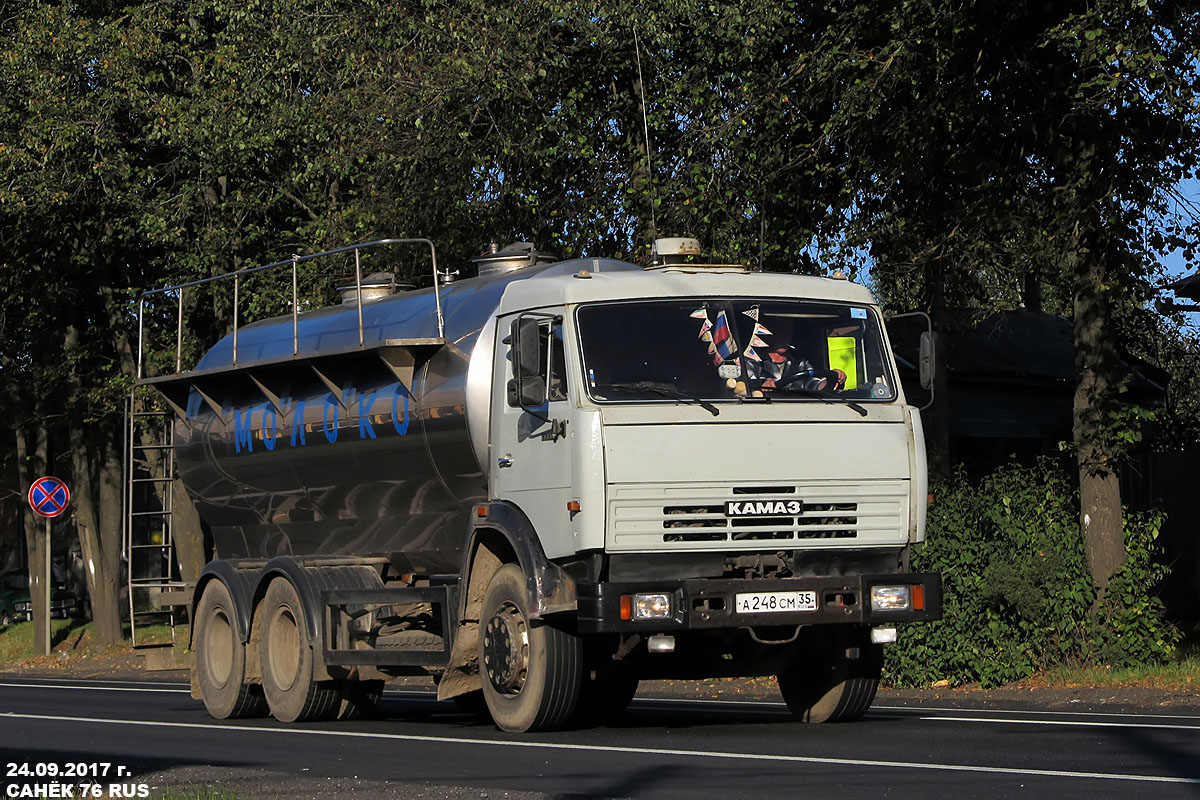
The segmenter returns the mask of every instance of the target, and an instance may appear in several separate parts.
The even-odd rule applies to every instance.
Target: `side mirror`
[[[546,384],[543,376],[528,376],[523,378],[510,380],[507,385],[507,402],[512,407],[520,407],[524,409],[541,407],[546,401]],[[521,388],[518,393],[518,384]]]
[[[545,373],[541,362],[540,333],[538,319],[531,317],[521,317],[513,322],[511,330],[513,373],[517,378],[536,376]]]
[[[927,331],[920,334],[919,359],[918,367],[920,384],[923,389],[929,390],[933,388],[937,368],[936,359],[936,345],[935,334],[931,331]]]
[[[514,379],[510,380],[506,388],[507,399],[510,406],[526,409],[539,407],[546,402],[546,381],[544,364],[542,364],[541,331],[538,319],[533,317],[520,317],[511,324],[511,354]]]

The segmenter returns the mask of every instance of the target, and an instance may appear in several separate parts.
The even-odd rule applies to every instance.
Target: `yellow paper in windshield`
[[[831,369],[841,369],[846,375],[845,389],[856,389],[858,385],[858,368],[856,342],[855,337],[828,337],[828,346],[829,365]]]

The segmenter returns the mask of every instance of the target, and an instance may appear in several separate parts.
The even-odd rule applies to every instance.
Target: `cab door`
[[[572,495],[572,464],[570,440],[572,432],[567,423],[570,411],[569,384],[563,334],[562,310],[502,316],[498,321],[492,386],[490,491],[493,499],[510,501],[519,507],[532,523],[549,557],[573,552],[573,536],[567,504]],[[520,368],[520,381],[514,371],[514,363]]]

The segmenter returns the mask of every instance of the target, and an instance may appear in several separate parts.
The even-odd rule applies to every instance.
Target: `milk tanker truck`
[[[493,248],[475,260],[478,276],[451,282],[435,268],[432,288],[397,292],[386,276],[363,277],[358,253],[396,240],[352,246],[357,272],[342,304],[245,325],[212,347],[193,369],[145,379],[176,409],[174,447],[181,477],[211,538],[212,554],[192,592],[192,693],[216,719],[269,713],[286,722],[356,716],[378,701],[385,681],[396,676],[432,674],[440,697],[487,714],[507,732],[544,730],[622,710],[642,679],[773,675],[794,716],[809,722],[855,720],[872,704],[880,676],[883,644],[895,639],[898,622],[935,619],[942,613],[940,576],[909,571],[909,547],[923,539],[928,493],[920,414],[904,400],[879,307],[865,288],[848,281],[693,262],[694,240],[660,240],[651,268],[594,257],[560,262],[529,247]]]

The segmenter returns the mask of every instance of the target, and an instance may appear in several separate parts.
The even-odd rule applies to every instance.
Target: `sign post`
[[[65,512],[70,499],[70,494],[65,482],[55,477],[45,476],[34,481],[28,492],[28,502],[35,513],[45,518],[46,526],[43,575],[37,579],[42,583],[43,600],[41,626],[35,625],[35,629],[39,628],[39,641],[35,644],[40,655],[49,655],[51,642],[50,629],[50,610],[52,590],[51,579],[51,520]],[[32,590],[30,595],[32,604],[33,595]]]

